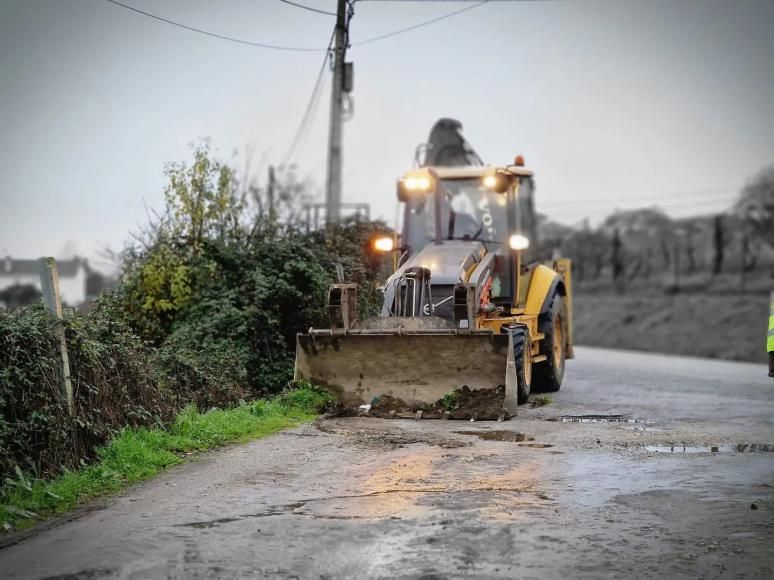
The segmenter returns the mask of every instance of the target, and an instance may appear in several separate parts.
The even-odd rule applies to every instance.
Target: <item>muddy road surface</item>
[[[774,384],[764,366],[582,348],[569,364],[565,384],[549,406],[523,409],[518,417],[502,423],[358,418],[327,419],[266,439],[204,455],[146,484],[76,513],[77,517],[40,530],[0,550],[0,575],[4,578],[314,578],[425,578],[774,578]]]

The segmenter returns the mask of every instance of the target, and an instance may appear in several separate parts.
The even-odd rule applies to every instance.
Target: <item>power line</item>
[[[337,15],[335,13],[315,8],[305,5],[294,2],[290,0],[279,0],[279,1],[292,6],[313,12],[326,15],[335,16]]]
[[[227,41],[255,47],[283,51],[306,52],[328,52],[329,48],[300,47],[268,44],[220,34],[188,25],[147,12],[115,0],[103,0],[136,13],[179,28]],[[497,1],[541,1],[539,0],[479,0],[474,4],[451,12],[432,19],[420,22],[416,24],[352,44],[353,47],[372,43],[427,26],[476,8],[487,3]],[[335,15],[334,13],[316,9],[287,0],[280,0],[281,2],[301,8],[328,15]],[[369,0],[373,1],[413,1],[411,0]],[[472,1],[470,0],[442,0],[446,1]],[[421,0],[427,2],[440,0]]]
[[[398,35],[407,32],[426,26],[427,26],[462,13],[479,7],[489,2],[491,0],[479,0],[476,4],[456,10],[435,18],[418,23],[414,25],[377,36],[358,42],[352,44],[352,46],[359,46],[371,43]]]
[[[459,3],[481,1],[479,0],[356,0],[359,2],[367,2],[371,3],[378,2],[402,2],[407,3],[411,2],[416,3]],[[551,1],[553,0],[488,0],[494,2],[542,2]]]
[[[317,109],[321,92],[322,81],[335,35],[335,29],[329,41],[325,56],[315,81],[312,92],[301,120],[288,150],[282,162],[283,165],[287,164],[299,145],[306,131],[307,127],[311,125],[311,121]]]
[[[104,0],[107,2],[145,16],[174,26],[223,40],[245,45],[268,49],[287,51],[306,52],[314,52],[327,51],[327,49],[319,48],[301,47],[297,47],[267,44],[223,35],[190,26],[146,12],[115,0]]]

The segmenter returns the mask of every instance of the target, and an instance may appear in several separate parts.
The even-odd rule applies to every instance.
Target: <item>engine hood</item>
[[[389,316],[401,278],[408,268],[421,267],[430,269],[430,285],[435,286],[451,286],[466,281],[469,274],[483,258],[486,252],[484,244],[478,241],[449,240],[439,243],[432,243],[426,246],[419,252],[410,258],[387,280],[384,290],[384,300],[381,316]]]
[[[432,243],[426,246],[419,252],[404,263],[402,267],[397,270],[394,276],[400,276],[407,268],[416,267],[423,267],[429,269],[431,273],[430,281],[432,285],[452,285],[466,280],[467,273],[473,265],[481,261],[486,251],[483,243],[478,241],[449,240],[438,243]]]

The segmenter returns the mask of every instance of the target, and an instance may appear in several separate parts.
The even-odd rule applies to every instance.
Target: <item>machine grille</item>
[[[432,285],[431,289],[433,302],[436,305],[445,300],[447,300],[435,308],[434,315],[445,319],[453,323],[453,299],[454,285]]]

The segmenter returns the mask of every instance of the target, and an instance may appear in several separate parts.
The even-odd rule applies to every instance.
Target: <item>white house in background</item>
[[[87,279],[89,272],[87,260],[76,257],[70,260],[57,260],[61,296],[63,303],[72,306],[77,306],[85,302],[87,297]],[[40,279],[40,260],[17,260],[7,256],[0,260],[0,291],[15,285],[32,285],[40,290],[41,286]]]

